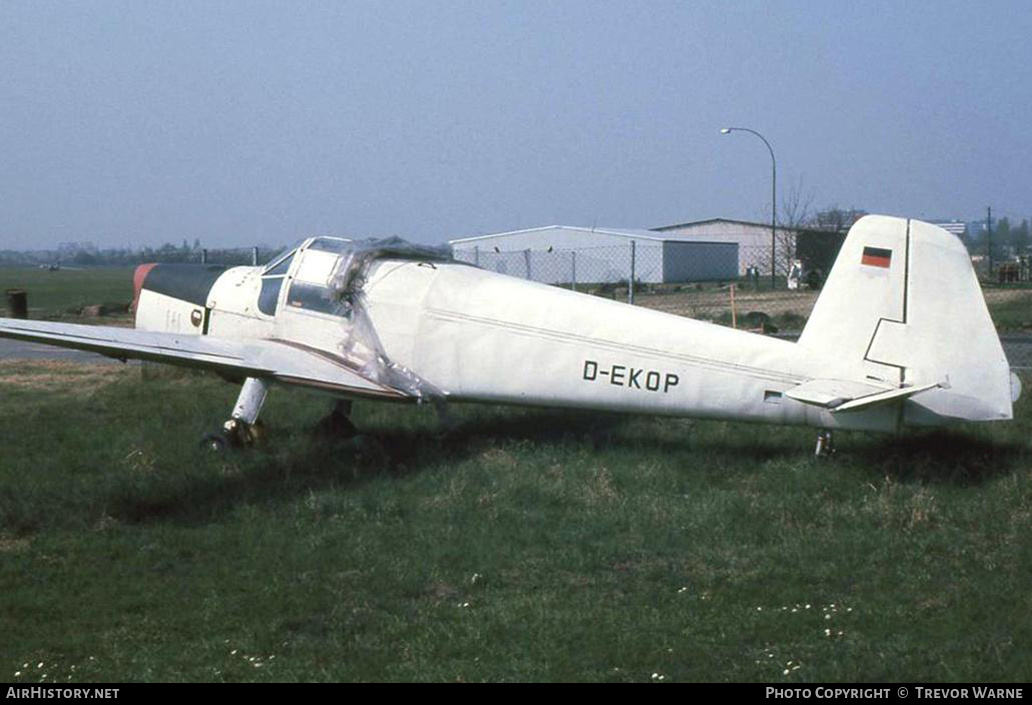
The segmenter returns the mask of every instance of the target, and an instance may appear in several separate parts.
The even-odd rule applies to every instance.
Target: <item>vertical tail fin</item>
[[[906,422],[913,424],[938,424],[947,419],[983,420],[1008,419],[1012,416],[1010,370],[965,247],[956,236],[925,222],[882,216],[866,216],[852,227],[798,343],[824,359],[834,374],[857,380],[875,380],[902,387],[941,384],[941,388],[925,392],[906,402]]]

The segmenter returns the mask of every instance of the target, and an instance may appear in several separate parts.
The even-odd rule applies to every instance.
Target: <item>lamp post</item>
[[[776,258],[775,254],[776,246],[776,162],[773,150],[769,142],[758,132],[752,129],[744,127],[725,127],[720,130],[721,134],[729,134],[733,131],[741,131],[751,133],[763,141],[770,154],[772,162],[772,206],[771,229],[771,283],[772,291],[775,287]]]

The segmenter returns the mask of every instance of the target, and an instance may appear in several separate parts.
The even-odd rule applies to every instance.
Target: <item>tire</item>
[[[229,445],[224,435],[217,433],[211,433],[203,436],[199,443],[199,447],[206,450],[219,454],[224,454],[227,450]]]

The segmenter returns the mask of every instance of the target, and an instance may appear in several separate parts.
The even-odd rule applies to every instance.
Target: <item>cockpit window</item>
[[[286,270],[293,258],[296,252],[295,248],[280,253],[266,264],[264,268],[263,275],[269,275],[273,273],[273,270],[283,270],[276,273],[285,274]]]
[[[284,277],[282,276],[274,277],[263,277],[261,283],[261,287],[258,300],[258,308],[261,313],[270,316],[274,316],[276,312],[278,300]]]
[[[320,237],[313,240],[309,245],[307,249],[311,250],[324,251],[338,254],[342,254],[353,249],[353,241],[339,238]]]
[[[286,274],[292,262],[295,253],[291,252],[284,258],[263,273],[263,276],[281,276]]]
[[[335,298],[329,288],[301,281],[294,281],[291,285],[287,298],[287,305],[294,308],[335,315],[348,316],[348,306],[343,302]]]
[[[261,286],[258,299],[258,310],[265,315],[271,316],[275,315],[282,286],[296,253],[296,249],[287,252],[273,259],[262,274],[261,281]]]

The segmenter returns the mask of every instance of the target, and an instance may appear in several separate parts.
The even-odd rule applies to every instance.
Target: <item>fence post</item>
[[[576,291],[577,280],[576,263],[576,250],[571,250],[571,290]]]
[[[524,250],[524,254],[526,267],[526,280],[532,280],[531,263],[531,251],[529,248]]]
[[[258,266],[258,260],[259,248],[255,245],[252,249],[252,266]]]
[[[631,239],[630,277],[628,287],[628,304],[634,304],[634,286],[636,274],[636,242]]]
[[[474,265],[478,267],[480,266],[479,247],[478,245],[474,245]]]
[[[201,264],[206,264],[207,262],[207,250],[206,248],[201,250]]]
[[[731,317],[732,321],[732,328],[736,329],[737,327],[736,306],[735,301],[735,284],[731,282],[730,289]]]

